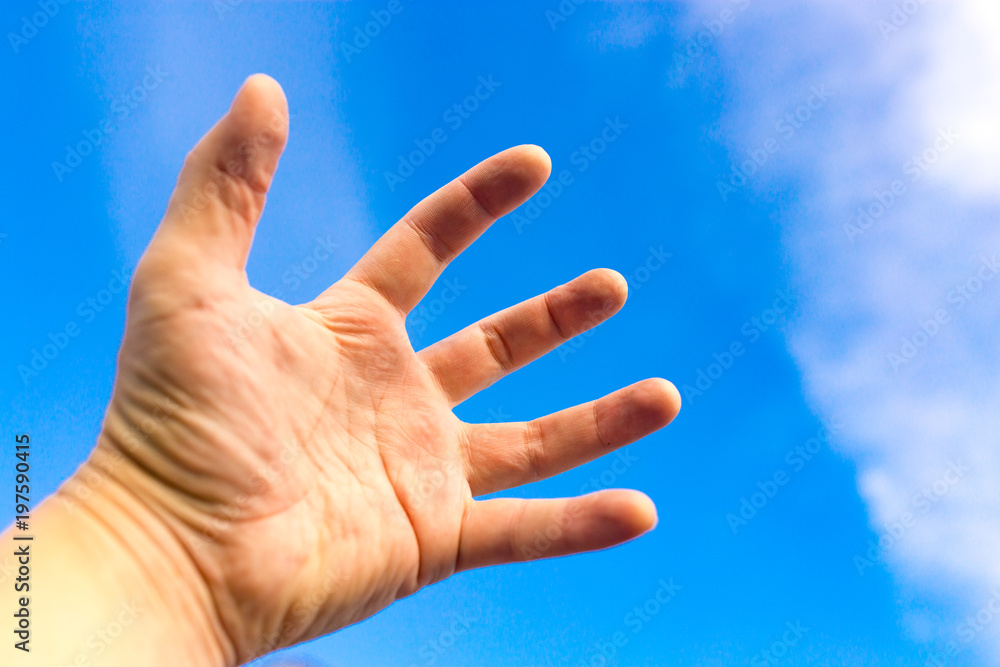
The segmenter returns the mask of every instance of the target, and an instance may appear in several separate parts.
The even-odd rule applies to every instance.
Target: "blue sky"
[[[159,220],[186,152],[223,112],[245,76],[265,71],[284,85],[291,109],[291,134],[247,268],[254,286],[293,302],[307,301],[341,276],[385,229],[422,197],[480,160],[512,144],[537,143],[553,157],[553,184],[522,217],[507,216],[450,266],[409,323],[415,346],[422,347],[475,320],[602,265],[629,277],[630,300],[617,317],[457,408],[468,422],[531,418],[593,398],[647,376],[665,376],[681,388],[685,403],[676,423],[614,455],[512,494],[559,496],[607,485],[642,489],[658,504],[659,526],[649,536],[607,552],[465,573],[420,593],[354,627],[261,661],[266,666],[297,658],[309,665],[667,665],[814,664],[919,665],[952,642],[960,649],[947,665],[985,665],[996,652],[992,625],[966,642],[959,623],[984,605],[1000,575],[988,555],[997,535],[995,442],[996,284],[987,281],[958,307],[951,290],[972,278],[997,246],[996,199],[989,191],[997,134],[969,109],[992,109],[997,95],[980,91],[998,53],[975,51],[985,4],[969,1],[948,10],[921,7],[894,20],[891,3],[760,3],[726,0],[697,4],[449,3],[331,3],[225,2],[114,6],[107,3],[70,2],[33,34],[22,21],[40,10],[36,2],[7,2],[1,12],[7,160],[0,253],[6,275],[3,390],[5,430],[32,434],[39,489],[49,493],[86,457],[100,427],[124,323],[124,300],[116,281],[129,275]],[[890,361],[942,309],[948,318],[898,369]],[[77,331],[36,375],[23,368],[68,326]],[[868,558],[868,549],[909,511],[903,537]],[[887,211],[858,222],[857,209],[881,200]],[[379,15],[385,24],[367,42],[357,37]],[[93,145],[76,165],[66,146]],[[936,145],[937,157],[908,162]],[[926,511],[915,495],[932,488]],[[681,586],[662,605],[666,584]],[[964,45],[946,56],[941,43]]]

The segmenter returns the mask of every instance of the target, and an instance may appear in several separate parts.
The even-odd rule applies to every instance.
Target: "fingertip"
[[[642,492],[635,490],[624,490],[628,497],[626,504],[627,509],[624,514],[626,526],[635,533],[635,537],[654,529],[658,522],[658,514],[655,504],[649,496]]]
[[[677,414],[680,407],[680,397],[673,384],[660,378],[650,378],[628,386],[599,399],[598,408],[600,415],[601,432],[605,446],[615,448],[626,445],[657,431],[671,422]]]
[[[594,276],[601,282],[602,291],[609,296],[607,297],[620,308],[627,301],[629,285],[626,279],[618,272],[612,269],[604,268],[595,269],[588,273]]]
[[[283,147],[287,140],[289,115],[287,98],[280,84],[267,74],[257,73],[248,77],[241,86],[230,107],[230,114],[241,126],[235,131],[239,135],[258,135],[258,141],[266,140],[262,133],[273,134],[275,147]]]
[[[571,295],[572,312],[574,317],[573,324],[565,327],[569,335],[576,335],[608,319],[617,313],[623,306],[627,297],[628,286],[624,278],[618,273],[610,269],[593,269],[579,276],[553,292],[562,295]]]
[[[638,384],[642,388],[640,402],[643,409],[650,417],[655,430],[663,427],[670,423],[678,414],[681,406],[681,395],[674,384],[662,378],[650,378]]]
[[[545,150],[535,144],[522,144],[503,151],[500,155],[509,167],[520,173],[520,177],[526,190],[533,194],[545,184],[551,172],[552,163],[550,157]]]
[[[278,106],[287,108],[287,99],[279,82],[269,75],[262,73],[256,73],[247,77],[242,84],[237,98],[244,95],[249,96],[270,106]]]
[[[608,545],[617,544],[632,539],[648,532],[654,528],[658,521],[657,511],[654,503],[647,495],[637,490],[625,489],[611,489],[599,492],[600,519],[605,525],[603,533]]]
[[[494,218],[499,218],[509,213],[526,201],[542,187],[547,179],[551,168],[551,162],[544,150],[534,145],[519,145],[500,152],[481,162],[458,178],[483,208]]]
[[[534,162],[540,174],[544,174],[542,181],[546,181],[551,171],[552,165],[551,158],[545,150],[539,146],[534,144],[525,144],[515,147],[515,149],[524,152],[526,161]]]

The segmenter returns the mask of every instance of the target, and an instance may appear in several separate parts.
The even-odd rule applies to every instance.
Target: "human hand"
[[[84,467],[60,492],[74,500],[85,485],[98,502],[144,518],[148,544],[169,557],[174,579],[161,585],[192,587],[197,614],[210,630],[212,664],[232,664],[345,627],[430,584],[465,569],[604,548],[635,537],[655,525],[655,507],[637,491],[609,490],[569,499],[474,499],[573,468],[665,426],[677,413],[681,400],[675,388],[665,380],[649,379],[594,401],[525,423],[466,424],[451,412],[457,404],[619,310],[626,297],[627,283],[615,272],[601,269],[477,323],[417,353],[408,339],[404,319],[448,264],[499,217],[512,211],[542,186],[551,168],[544,151],[531,145],[512,148],[488,159],[419,203],[380,239],[347,275],[309,303],[294,307],[251,288],[243,267],[287,133],[287,106],[279,85],[265,76],[247,80],[229,111],[188,156],[166,215],[134,275],[115,388],[97,447]],[[551,542],[541,553],[535,548],[541,535]]]

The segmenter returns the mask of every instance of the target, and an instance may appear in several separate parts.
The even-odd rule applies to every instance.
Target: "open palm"
[[[276,82],[259,75],[247,80],[229,112],[189,155],[162,224],[135,273],[115,391],[93,459],[162,520],[204,580],[208,604],[227,662],[236,662],[343,627],[461,569],[605,548],[639,535],[655,525],[655,509],[643,493],[622,490],[604,491],[573,499],[522,500],[473,498],[557,474],[661,428],[676,415],[680,401],[674,386],[663,380],[649,379],[596,401],[526,423],[466,424],[453,415],[453,406],[619,310],[626,297],[626,282],[612,270],[597,270],[465,329],[418,353],[411,346],[403,321],[448,263],[498,218],[525,201],[543,184],[551,167],[545,153],[533,145],[513,148],[490,158],[424,200],[389,230],[346,276],[310,303],[294,307],[255,291],[247,282],[244,266],[264,199],[287,135],[287,107]]]

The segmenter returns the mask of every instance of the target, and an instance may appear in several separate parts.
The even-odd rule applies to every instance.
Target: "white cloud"
[[[752,2],[720,34],[705,38],[706,52],[685,62],[686,75],[717,77],[734,94],[735,111],[722,120],[719,134],[739,161],[773,131],[774,121],[798,106],[812,85],[826,85],[836,98],[805,125],[751,181],[755,196],[795,179],[800,206],[785,219],[785,237],[802,297],[802,310],[788,341],[802,372],[807,397],[819,414],[843,422],[839,445],[859,463],[859,486],[877,532],[896,526],[908,511],[915,518],[883,556],[902,580],[927,593],[953,596],[966,606],[961,616],[981,610],[1000,580],[1000,274],[981,279],[1000,252],[1000,45],[996,35],[1000,6],[991,0],[862,2]],[[912,636],[966,646],[965,634],[956,634],[960,618],[929,618],[917,609],[906,612]],[[724,10],[745,4],[742,0],[719,0],[691,4],[686,34],[696,35]],[[857,222],[859,206],[877,211],[895,179],[906,189],[858,235],[845,225]],[[1000,616],[974,635],[1000,658]],[[955,483],[945,483],[952,462],[968,467]]]
[[[789,341],[804,375],[808,396],[821,413],[834,414],[845,424],[842,445],[859,459],[859,489],[869,505],[875,530],[901,534],[882,555],[903,578],[933,593],[948,587],[961,593],[972,611],[980,607],[992,586],[1000,584],[1000,462],[997,451],[1000,416],[1000,358],[997,347],[1000,282],[988,260],[1000,254],[996,192],[1000,147],[996,123],[1000,115],[1000,47],[988,30],[997,23],[998,9],[986,1],[969,0],[947,5],[925,5],[896,30],[888,31],[879,19],[891,20],[891,5],[881,5],[873,23],[870,9],[845,12],[843,3],[819,3],[806,10],[772,6],[748,32],[760,36],[781,25],[786,49],[768,52],[769,65],[794,73],[773,87],[758,81],[732,122],[738,126],[762,99],[794,99],[796,73],[810,80],[828,81],[838,97],[825,120],[803,130],[803,141],[780,158],[788,171],[812,172],[804,186],[805,211],[788,217],[787,236],[806,304]],[[859,236],[858,206],[880,211],[894,180],[906,189]],[[955,618],[938,624],[938,639],[964,645],[964,635],[955,635]],[[1000,622],[981,633],[1000,649]],[[726,44],[728,58],[750,45],[738,39]],[[803,57],[817,63],[805,72],[793,60]],[[961,477],[947,469],[954,463],[964,466]],[[992,278],[981,284],[980,271]]]

